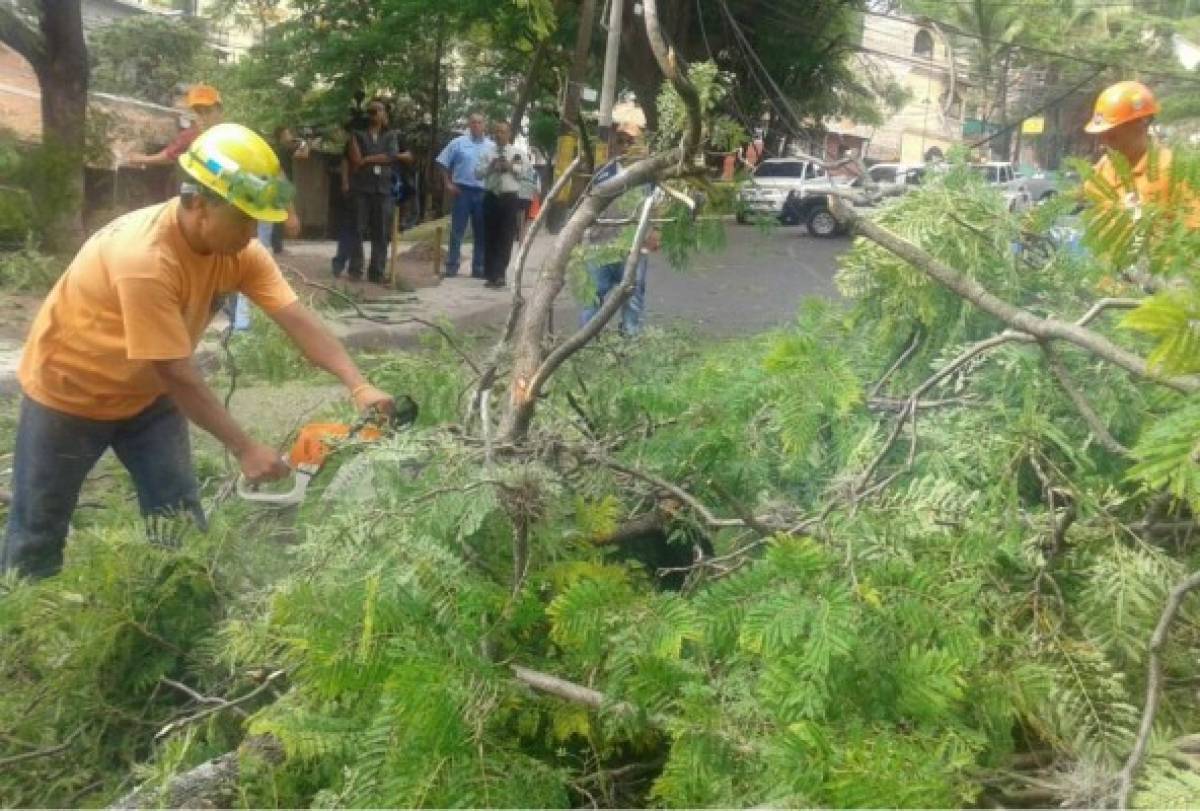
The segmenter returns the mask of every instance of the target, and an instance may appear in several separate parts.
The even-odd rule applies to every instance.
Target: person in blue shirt
[[[446,261],[445,276],[452,277],[458,274],[462,241],[469,220],[474,236],[474,252],[472,258],[472,277],[484,279],[484,200],[485,190],[483,182],[476,174],[476,166],[481,157],[494,151],[494,143],[484,135],[485,121],[483,115],[476,112],[469,116],[467,133],[450,141],[435,160],[442,171],[446,192],[453,200],[450,243]]]

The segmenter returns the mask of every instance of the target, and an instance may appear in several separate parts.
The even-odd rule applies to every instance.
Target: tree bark
[[[47,224],[47,243],[54,250],[72,250],[83,242],[84,155],[89,65],[83,32],[80,0],[43,0],[39,8],[39,24],[47,58],[41,66],[34,65],[41,91],[42,133],[43,148],[59,153],[63,168],[62,182],[67,184],[64,190],[69,196],[69,204],[51,213],[52,219]]]
[[[426,203],[425,208],[427,218],[433,210],[434,189],[440,187],[438,166],[435,160],[439,152],[441,89],[442,75],[442,63],[445,35],[445,23],[443,18],[439,17],[436,22],[436,30],[434,48],[433,81],[432,85],[430,111],[431,128],[426,183]],[[438,195],[439,205],[439,213],[444,213],[445,193],[443,189]]]
[[[701,121],[699,96],[678,65],[675,55],[663,40],[659,27],[656,0],[645,0],[643,14],[650,46],[663,73],[683,99],[688,112],[689,126],[679,147],[659,153],[630,165],[624,173],[592,187],[577,207],[558,236],[551,254],[546,260],[529,301],[521,316],[514,346],[514,360],[509,385],[509,402],[499,430],[506,441],[519,442],[526,437],[532,422],[540,389],[554,369],[542,369],[546,359],[553,354],[545,345],[554,302],[564,286],[565,276],[573,249],[582,242],[586,229],[592,225],[612,200],[630,189],[681,171],[699,146]]]
[[[83,238],[82,212],[84,179],[84,151],[89,67],[82,25],[81,0],[42,0],[37,6],[37,28],[10,7],[0,6],[0,40],[21,54],[31,65],[38,79],[41,101],[43,149],[53,158],[46,164],[57,169],[42,179],[57,201],[65,198],[64,204],[48,206],[44,226],[48,247],[55,250],[69,250],[78,246]],[[35,200],[40,196],[37,189],[32,189]]]

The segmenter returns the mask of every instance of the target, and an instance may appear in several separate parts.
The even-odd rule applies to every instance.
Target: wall
[[[964,101],[971,91],[963,81],[966,71],[962,56],[957,54],[953,72],[950,52],[941,36],[931,28],[925,28],[908,19],[868,15],[865,19],[862,40],[863,52],[857,56],[864,79],[870,74],[888,78],[908,89],[908,101],[876,128],[844,122],[826,123],[831,131],[869,140],[866,157],[876,161],[923,162],[925,153],[933,146],[945,153],[952,145],[962,142],[962,121]],[[914,48],[918,32],[928,31],[933,44],[932,53],[915,55]],[[952,88],[955,97],[947,106],[945,97]]]

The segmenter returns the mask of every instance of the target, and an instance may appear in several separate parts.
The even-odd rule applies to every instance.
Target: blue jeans
[[[25,576],[48,577],[62,568],[64,543],[85,476],[110,446],[133,477],[141,512],[145,517],[188,514],[202,530],[207,526],[192,465],[188,421],[165,395],[139,414],[123,420],[104,421],[81,418],[51,409],[24,396],[21,403],[13,465],[12,497],[4,546],[0,556],[0,571],[13,569]]]
[[[640,333],[645,306],[645,296],[648,255],[641,254],[636,269],[636,279],[632,294],[622,307],[621,320],[618,331],[627,336],[634,336]],[[582,327],[595,316],[604,300],[615,288],[619,287],[624,271],[624,262],[599,265],[588,264],[588,270],[596,289],[596,298],[593,304],[581,312],[580,323]]]
[[[460,186],[460,191],[454,201],[451,217],[451,232],[445,273],[448,277],[457,275],[461,257],[461,247],[468,220],[470,221],[474,240],[474,252],[472,258],[472,277],[484,278],[484,189],[474,187]]]

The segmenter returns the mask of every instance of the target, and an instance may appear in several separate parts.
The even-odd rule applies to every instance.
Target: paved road
[[[810,296],[835,296],[836,258],[850,247],[849,238],[820,239],[809,237],[803,228],[778,228],[765,233],[753,226],[743,226],[732,223],[726,225],[727,244],[723,251],[697,256],[688,271],[674,272],[660,256],[651,258],[647,284],[648,323],[659,326],[677,325],[698,330],[706,335],[725,336],[758,331],[792,320],[803,298]],[[578,306],[568,302],[558,309],[566,317],[577,318]]]

